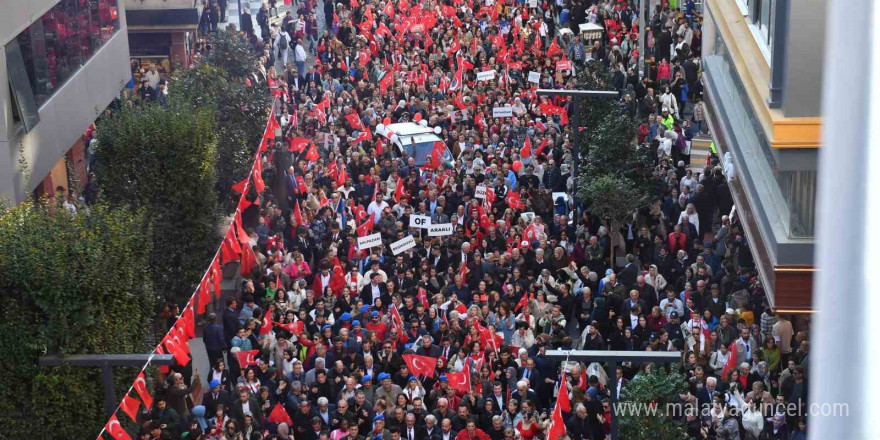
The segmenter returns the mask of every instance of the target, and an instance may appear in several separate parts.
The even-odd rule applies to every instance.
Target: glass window
[[[17,37],[35,100],[38,106],[44,103],[81,67],[108,41],[119,28],[117,0],[62,0]]]

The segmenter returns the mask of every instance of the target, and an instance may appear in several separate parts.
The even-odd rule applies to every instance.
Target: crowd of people
[[[639,55],[639,2],[622,0],[454,1],[301,0],[279,26],[262,22],[241,32],[262,58],[249,82],[277,96],[278,144],[264,155],[261,176],[267,188],[246,228],[256,260],[238,295],[226,299],[222,309],[209,316],[203,335],[211,365],[200,366],[209,389],[194,407],[181,397],[192,391],[189,375],[173,372],[142,427],[141,438],[349,440],[548,440],[556,393],[570,393],[572,412],[565,414],[566,435],[572,440],[605,439],[611,432],[610,380],[626,395],[628,381],[652,369],[678,369],[688,377],[688,391],[677,397],[684,403],[704,405],[705,412],[683,416],[689,439],[804,439],[807,420],[782,409],[806,402],[807,334],[767,306],[742,227],[731,213],[730,187],[715,156],[702,169],[690,163],[690,139],[704,131],[700,81],[701,16],[693,2],[660,1],[646,19],[645,54]],[[612,88],[620,92],[619,109],[639,126],[638,148],[651,148],[657,193],[619,230],[592,213],[588,202],[575,198],[574,118],[564,98],[536,97],[536,88],[576,89],[579,71],[591,63],[608,69]],[[436,128],[452,159],[420,164],[371,130],[381,124],[419,121]],[[609,378],[600,364],[562,363],[545,355],[548,349],[680,351],[680,365],[624,364]],[[435,237],[409,224],[412,216],[428,216],[434,224],[452,224],[453,234]],[[411,371],[408,353],[435,358],[434,374]],[[602,26],[602,38],[590,39],[578,30],[584,22]],[[412,235],[416,246],[395,255],[389,244]],[[381,233],[381,245],[360,249],[358,237]],[[493,118],[493,107],[512,106],[512,117]],[[258,350],[253,363],[240,364],[240,353]],[[464,390],[453,379],[464,373],[471,379]],[[494,78],[478,82],[476,73],[495,70]],[[492,197],[477,198],[477,188],[487,188]],[[638,75],[640,58],[645,58],[644,77]]]

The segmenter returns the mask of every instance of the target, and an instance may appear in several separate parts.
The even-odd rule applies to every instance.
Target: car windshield
[[[421,166],[425,164],[426,158],[430,156],[433,150],[434,145],[434,141],[429,142],[425,142],[413,144],[411,143],[404,146],[408,157],[413,157],[417,166]],[[453,159],[448,149],[446,149],[443,159],[444,162],[449,162]]]

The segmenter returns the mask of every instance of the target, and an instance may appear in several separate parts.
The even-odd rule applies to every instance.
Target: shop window
[[[118,0],[62,0],[15,38],[22,53],[21,54],[35,101],[37,106],[42,105],[100,49],[119,29],[118,10]]]

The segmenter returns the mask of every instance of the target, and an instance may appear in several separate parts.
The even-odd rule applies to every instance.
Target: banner
[[[368,249],[382,244],[382,239],[380,233],[376,233],[362,237],[358,237],[357,243],[360,250]]]
[[[572,69],[572,62],[569,60],[562,60],[557,62],[556,66],[556,70],[567,70],[571,71]]]
[[[431,225],[428,229],[428,236],[445,236],[452,235],[453,231],[453,226],[450,222],[446,224],[441,224]]]
[[[431,217],[424,215],[411,215],[410,220],[409,227],[414,228],[426,229],[430,227],[431,223]]]
[[[495,77],[495,70],[491,70],[487,71],[479,72],[477,74],[477,81],[486,81],[493,80]]]
[[[497,118],[504,117],[513,117],[513,111],[511,106],[506,106],[502,107],[493,107],[493,117]]]
[[[475,188],[475,198],[484,199],[486,198],[487,186],[483,185],[480,185]]]
[[[391,244],[391,248],[393,255],[397,255],[410,249],[415,247],[416,243],[412,235],[408,235],[402,239],[395,242]]]
[[[528,75],[528,82],[536,84],[540,82],[540,72],[530,71]]]

